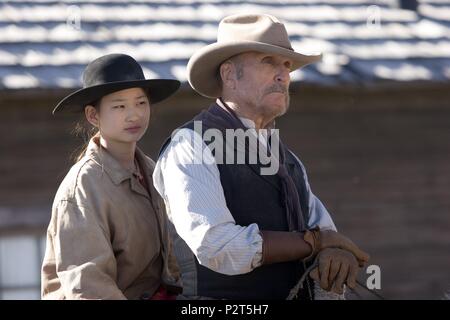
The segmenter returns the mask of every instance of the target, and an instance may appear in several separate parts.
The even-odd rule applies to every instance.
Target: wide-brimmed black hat
[[[130,56],[123,54],[109,54],[98,58],[88,64],[83,74],[83,88],[72,93],[60,101],[54,109],[53,114],[63,112],[82,112],[85,106],[96,101],[106,95],[121,90],[136,87],[141,87],[149,92],[150,103],[154,104],[167,98],[171,95],[176,92],[180,85],[179,80],[165,79],[145,79],[143,71],[137,61]]]

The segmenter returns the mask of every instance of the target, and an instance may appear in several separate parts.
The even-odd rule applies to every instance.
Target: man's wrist
[[[305,259],[305,260],[309,260],[317,255],[321,248],[320,228],[316,226],[315,228],[310,229],[306,231],[303,237],[303,240],[309,244],[311,248],[311,252],[310,253]]]

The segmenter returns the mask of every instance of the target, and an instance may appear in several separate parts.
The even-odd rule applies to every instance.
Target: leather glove
[[[315,256],[322,250],[326,248],[338,248],[346,250],[350,252],[355,256],[358,261],[359,266],[362,267],[367,263],[370,257],[367,253],[363,251],[355,244],[349,239],[343,235],[335,231],[331,230],[321,230],[317,227],[306,231],[303,238],[312,248],[311,254],[305,259],[308,260]]]
[[[310,277],[320,283],[321,288],[327,291],[331,291],[338,294],[342,294],[344,284],[347,284],[351,288],[355,288],[357,275],[359,270],[357,261],[354,255],[348,251],[336,248],[327,248],[319,252],[318,257],[319,266],[310,272]]]
[[[309,245],[303,239],[303,234],[298,232],[270,231],[263,230],[265,231],[260,231],[263,241],[262,250],[262,265],[296,260],[301,259],[308,255],[311,250]]]

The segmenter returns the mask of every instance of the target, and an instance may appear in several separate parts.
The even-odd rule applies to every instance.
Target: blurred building
[[[52,117],[51,111],[58,100],[81,85],[81,73],[88,62],[106,53],[119,52],[130,54],[142,64],[148,77],[177,78],[185,83],[176,97],[153,108],[150,130],[139,145],[155,159],[160,145],[166,136],[210,102],[192,91],[186,82],[185,65],[194,51],[216,39],[217,24],[224,16],[240,12],[260,12],[272,14],[285,22],[294,47],[300,51],[323,51],[324,61],[293,73],[291,110],[277,124],[284,140],[301,158],[307,168],[312,188],[331,212],[339,229],[372,254],[372,263],[382,267],[381,291],[387,298],[402,299],[420,298],[441,299],[450,286],[450,0],[397,1],[393,0],[256,0],[252,1],[190,0],[126,0],[35,1],[18,0],[0,2],[0,299],[39,299],[40,266],[45,248],[45,232],[50,216],[52,200],[59,184],[72,164],[71,155],[82,141],[70,135],[77,117]]]

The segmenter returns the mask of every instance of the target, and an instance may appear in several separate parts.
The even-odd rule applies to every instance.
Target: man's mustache
[[[288,87],[282,85],[276,84],[273,85],[266,89],[265,93],[268,94],[277,92],[285,94],[289,93],[288,92]]]

